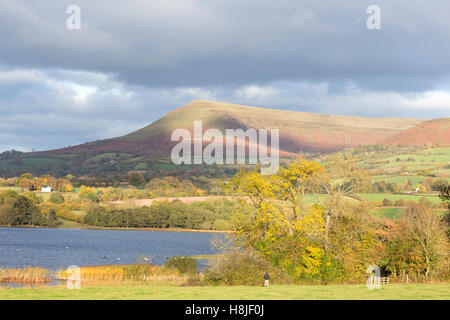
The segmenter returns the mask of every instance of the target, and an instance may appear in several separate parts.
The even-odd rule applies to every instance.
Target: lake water
[[[84,266],[93,265],[107,265],[130,264],[135,263],[140,254],[151,258],[153,264],[164,264],[167,257],[174,256],[213,254],[209,242],[215,237],[224,237],[220,234],[188,232],[103,230],[30,228],[0,228],[0,268],[24,267],[33,266],[43,267],[53,270],[72,265]],[[204,265],[204,261],[199,264]]]

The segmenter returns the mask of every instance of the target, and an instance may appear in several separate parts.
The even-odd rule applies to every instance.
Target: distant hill
[[[381,141],[382,144],[405,145],[435,145],[450,146],[450,118],[441,118],[439,119],[435,119],[423,122],[411,128],[406,129]]]
[[[204,130],[210,128],[217,128],[225,132],[225,129],[247,128],[262,129],[280,129],[280,155],[292,155],[302,152],[331,152],[363,144],[373,144],[383,140],[404,130],[421,124],[424,120],[418,119],[396,118],[374,118],[331,115],[244,106],[203,100],[195,100],[187,105],[169,113],[160,119],[141,129],[121,137],[87,143],[76,146],[43,152],[39,154],[59,154],[66,153],[93,152],[97,153],[108,152],[145,153],[164,156],[170,155],[170,151],[174,144],[170,140],[171,132],[178,128],[183,128],[193,131],[194,120],[202,120]]]

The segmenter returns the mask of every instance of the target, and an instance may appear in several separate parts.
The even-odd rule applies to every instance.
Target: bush
[[[228,221],[222,219],[218,219],[214,221],[213,228],[215,230],[231,230],[232,228],[231,223]]]
[[[446,180],[442,179],[438,179],[438,180],[433,181],[431,186],[431,190],[434,191],[439,191],[442,189],[440,188],[445,188],[448,184]]]
[[[165,267],[176,270],[183,274],[194,274],[198,273],[198,265],[197,260],[191,257],[187,256],[182,257],[180,256],[173,256],[175,257],[170,257],[166,259]]]
[[[55,204],[59,204],[64,203],[64,199],[65,200],[62,194],[58,192],[54,192],[56,193],[52,193],[49,199],[49,201]]]
[[[240,250],[236,249],[232,249],[231,251],[220,256],[220,258],[211,262],[209,267],[205,273],[205,282],[209,284],[220,285],[262,285],[264,281],[264,274],[268,272],[271,280],[275,283],[292,283],[291,279],[285,272],[275,268],[267,261],[260,256],[255,250],[249,249]]]

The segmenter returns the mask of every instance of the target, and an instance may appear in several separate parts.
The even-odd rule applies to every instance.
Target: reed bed
[[[51,282],[48,270],[43,268],[31,267],[26,268],[18,268],[4,269],[0,269],[0,282],[5,283],[35,284],[43,284]]]
[[[121,265],[99,266],[92,266],[80,267],[80,282],[113,282],[136,281],[167,282],[177,283],[179,284],[187,282],[187,276],[181,274],[175,270],[169,269],[162,266],[146,265],[138,265]],[[66,270],[57,271],[56,278],[59,280],[68,280],[73,275]]]
[[[111,284],[140,282],[163,285],[165,284],[178,285],[185,285],[190,281],[190,277],[174,269],[161,266],[137,264],[131,265],[113,265],[80,267],[80,281],[84,284]],[[64,281],[73,280],[73,273],[64,269],[60,270],[55,273],[43,268],[30,267],[28,268],[0,269],[0,282],[8,283],[31,284],[43,284],[51,282],[53,278]]]

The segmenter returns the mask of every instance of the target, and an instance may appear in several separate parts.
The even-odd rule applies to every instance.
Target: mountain
[[[164,156],[169,156],[174,143],[169,140],[173,129],[183,128],[193,131],[194,121],[199,120],[203,121],[203,130],[210,128],[218,128],[225,134],[225,129],[247,128],[262,129],[280,129],[280,155],[292,155],[302,152],[331,152],[362,144],[373,144],[383,140],[404,130],[421,124],[424,120],[418,119],[396,118],[375,118],[331,115],[244,106],[203,100],[195,100],[187,105],[169,113],[160,119],[141,129],[121,137],[82,144],[75,146],[40,153],[49,154],[55,154],[89,152],[101,153],[110,152],[145,153]]]
[[[381,141],[382,144],[407,145],[417,145],[421,146],[426,145],[441,145],[450,146],[450,118],[440,118],[423,122],[411,128],[406,129],[395,134]]]

